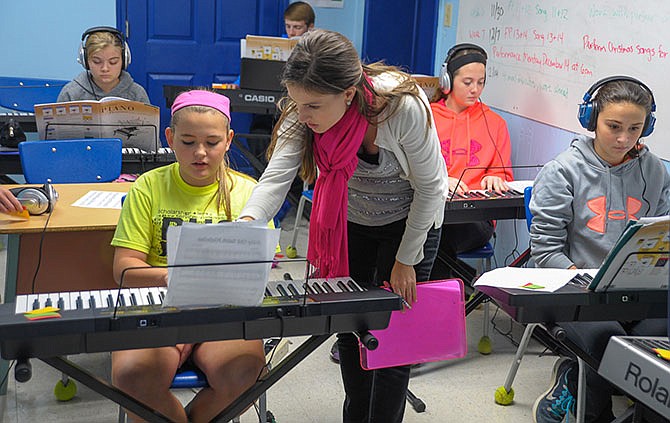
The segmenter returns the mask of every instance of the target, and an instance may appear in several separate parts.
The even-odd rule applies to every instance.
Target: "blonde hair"
[[[223,159],[217,171],[217,176],[218,187],[217,191],[207,204],[206,208],[212,201],[216,200],[217,214],[223,209],[228,221],[232,221],[231,198],[231,192],[234,187],[234,181],[229,171],[230,167],[228,154],[225,154]],[[174,133],[179,122],[183,117],[184,112],[205,113],[211,113],[219,115],[225,119],[226,125],[226,134],[230,129],[230,123],[227,117],[217,110],[213,108],[205,106],[194,105],[182,108],[173,113],[171,120],[170,127]]]
[[[353,86],[356,90],[354,96],[359,112],[372,124],[379,124],[393,116],[400,105],[401,97],[408,95],[418,98],[420,95],[418,86],[411,76],[394,66],[388,66],[381,62],[376,62],[368,65],[362,63],[352,43],[340,33],[324,30],[314,30],[303,35],[289,57],[282,76],[282,84],[294,84],[308,91],[324,94],[339,94]],[[305,145],[302,155],[302,163],[300,173],[301,178],[309,183],[316,179],[316,167],[313,154],[313,132],[306,129],[304,124],[297,122],[286,130],[289,136],[303,128],[305,135]],[[296,106],[292,99],[285,97],[279,101],[281,115],[273,130],[272,139],[268,152],[269,158],[277,145],[281,125],[289,115],[295,112]],[[390,72],[394,73],[400,82],[390,91],[376,91],[368,78]],[[421,101],[426,114],[426,131],[431,127],[430,108]],[[388,111],[384,120],[378,120],[380,113]]]
[[[90,34],[86,39],[85,47],[86,49],[86,59],[88,62],[89,57],[93,54],[109,46],[111,46],[119,48],[121,54],[123,54],[123,45],[121,39],[117,35],[104,31],[99,31]]]

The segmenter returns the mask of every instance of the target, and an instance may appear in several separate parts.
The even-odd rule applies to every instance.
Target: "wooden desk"
[[[0,233],[8,234],[7,259],[4,302],[12,302],[17,294],[25,294],[33,292],[53,292],[111,288],[116,287],[112,274],[113,248],[110,244],[120,213],[118,209],[100,209],[73,207],[74,202],[91,190],[125,192],[129,190],[131,183],[92,183],[90,184],[59,184],[53,185],[60,196],[44,230],[48,215],[33,216],[26,222],[3,222],[0,226]],[[33,285],[36,269],[37,275]],[[42,244],[40,253],[40,240]]]

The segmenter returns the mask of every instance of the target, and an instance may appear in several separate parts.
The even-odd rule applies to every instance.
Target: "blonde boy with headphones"
[[[87,29],[82,35],[77,61],[86,69],[64,86],[59,95],[57,101],[61,102],[79,100],[99,100],[104,97],[113,96],[146,103],[150,103],[148,96],[144,88],[135,82],[126,70],[131,61],[131,53],[123,34],[114,27],[100,26]]]

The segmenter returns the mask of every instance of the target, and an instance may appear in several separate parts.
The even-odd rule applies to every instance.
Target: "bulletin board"
[[[482,99],[485,103],[502,110],[557,127],[580,133],[586,133],[577,120],[577,111],[585,92],[598,80],[611,75],[628,75],[643,81],[653,92],[657,106],[655,131],[646,140],[652,150],[664,158],[670,159],[670,3],[666,0],[652,0],[632,2],[628,0],[574,0],[498,1],[469,0],[459,2],[457,41],[479,44],[488,52],[487,83]]]

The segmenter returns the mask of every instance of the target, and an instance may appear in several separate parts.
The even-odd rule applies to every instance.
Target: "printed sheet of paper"
[[[122,209],[121,199],[128,193],[123,192],[96,191],[94,190],[87,193],[76,201],[71,205],[78,207],[93,208]]]
[[[566,285],[575,275],[580,274],[587,273],[593,277],[597,273],[598,269],[563,269],[541,268],[525,268],[505,267],[495,269],[485,273],[475,282],[474,286],[482,285],[503,288],[512,288],[546,292],[553,292]]]
[[[272,229],[259,222],[227,222],[207,225],[187,223],[169,228],[167,233],[168,253],[168,287],[164,306],[187,307],[231,305],[238,306],[257,306],[261,304],[269,277],[276,246],[279,240],[280,230]]]

